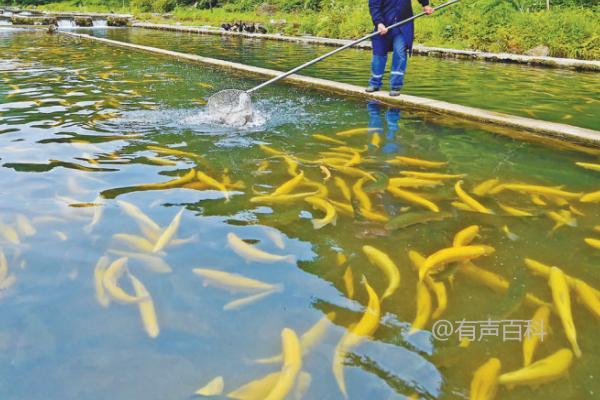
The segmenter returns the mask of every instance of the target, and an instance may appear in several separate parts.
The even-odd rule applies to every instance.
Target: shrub
[[[173,11],[177,5],[177,1],[175,0],[155,0],[153,6],[153,11],[160,13],[167,13]]]
[[[153,9],[153,5],[154,1],[152,0],[131,0],[130,4],[133,8],[138,10],[142,12],[151,12]]]

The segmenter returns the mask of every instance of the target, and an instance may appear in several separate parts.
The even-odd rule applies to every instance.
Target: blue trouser
[[[385,113],[385,119],[387,123],[387,132],[384,137],[384,143],[381,149],[383,153],[397,153],[400,149],[396,139],[396,134],[399,130],[400,110],[396,108],[390,108]],[[378,102],[371,101],[367,104],[367,108],[369,116],[369,126],[371,135],[376,133],[382,135],[384,134],[383,121],[381,114],[382,108]]]
[[[393,89],[399,89],[403,86],[405,73],[407,65],[407,46],[402,34],[397,34],[393,39],[393,48],[392,63],[390,79],[390,87]],[[373,54],[371,66],[371,77],[368,85],[379,88],[382,86],[382,80],[387,62],[387,55],[379,55]]]

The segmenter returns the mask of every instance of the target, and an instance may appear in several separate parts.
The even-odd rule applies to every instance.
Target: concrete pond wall
[[[366,93],[363,87],[317,78],[294,74],[286,78],[283,82],[311,89],[323,91],[350,98],[376,100],[384,104],[392,106],[398,106],[420,112],[426,112],[429,118],[439,120],[443,123],[476,125],[481,128],[495,133],[532,141],[549,141],[558,143],[579,144],[595,147],[600,147],[600,131],[506,114],[435,100],[409,95],[401,95],[397,97],[390,97],[387,92]],[[190,54],[173,51],[70,32],[61,32],[63,35],[151,53],[185,62],[191,62],[229,71],[267,78],[272,78],[281,74],[281,71],[258,67]]]

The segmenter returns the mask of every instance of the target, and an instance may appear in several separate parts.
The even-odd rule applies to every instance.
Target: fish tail
[[[290,263],[292,264],[296,264],[297,260],[296,256],[294,255],[289,255],[285,257],[285,261]]]
[[[323,228],[326,224],[319,220],[313,220],[311,221],[314,229],[317,230]]]

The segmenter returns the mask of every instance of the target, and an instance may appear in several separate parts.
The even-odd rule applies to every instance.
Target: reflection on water
[[[544,264],[559,266],[568,277],[577,342],[582,352],[562,378],[536,387],[499,388],[498,398],[592,398],[600,389],[595,378],[600,347],[594,337],[597,325],[590,302],[600,284],[597,274],[600,213],[597,204],[599,152],[593,149],[567,150],[520,142],[474,129],[437,125],[409,112],[334,98],[280,85],[266,88],[256,105],[266,122],[245,131],[207,124],[198,115],[207,96],[223,88],[250,86],[255,83],[207,69],[84,41],[29,32],[0,32],[0,52],[11,55],[0,71],[0,191],[0,399],[186,399],[203,387],[202,394],[218,393],[222,376],[223,394],[239,398],[266,398],[265,392],[289,393],[288,398],[340,399],[344,389],[350,398],[468,398],[473,373],[493,356],[501,360],[503,374],[523,367],[522,343],[491,335],[469,341],[435,339],[431,330],[436,320],[530,320],[541,304],[554,304]],[[572,349],[557,311],[548,320],[550,334],[536,346],[532,361],[542,360],[562,348]],[[419,254],[426,258],[442,249],[449,257],[418,272]]]
[[[404,93],[528,117],[557,122],[599,130],[600,99],[598,88],[600,84],[599,74],[594,72],[577,72],[568,70],[530,67],[526,65],[502,64],[479,61],[444,59],[414,55],[409,61]],[[298,44],[252,38],[192,34],[142,29],[121,29],[106,31],[99,29],[91,34],[113,39],[189,53],[279,70],[287,70],[332,50],[328,47]],[[349,49],[302,71],[306,75],[366,86],[370,69],[370,51]]]

